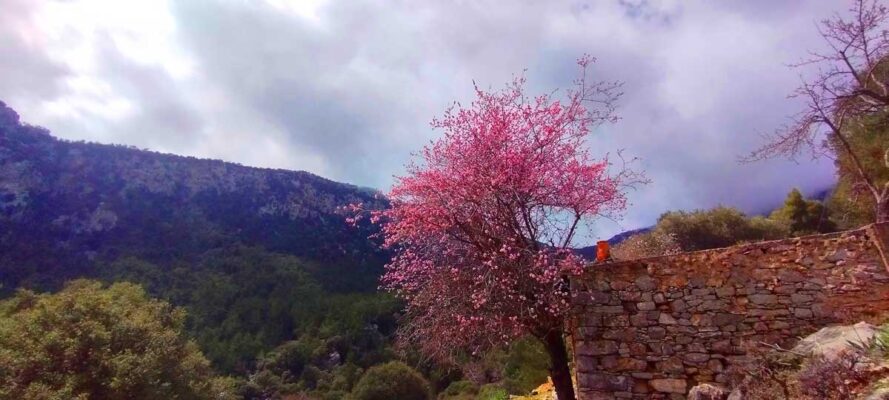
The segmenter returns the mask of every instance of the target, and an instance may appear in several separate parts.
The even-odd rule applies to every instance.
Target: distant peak
[[[20,125],[20,119],[18,114],[11,108],[6,105],[7,104],[0,99],[0,127],[7,126],[16,126]]]

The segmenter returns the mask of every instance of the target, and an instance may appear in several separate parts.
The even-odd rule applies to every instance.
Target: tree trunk
[[[884,183],[881,191],[875,197],[875,202],[876,208],[875,219],[877,223],[889,222],[889,182]],[[884,164],[886,168],[889,168],[889,149],[887,149],[884,154]]]
[[[887,195],[885,188],[882,194],[876,199],[875,222],[880,223],[885,222],[889,222],[889,195]]]
[[[550,330],[543,338],[541,338],[550,357],[551,365],[550,370],[550,374],[557,396],[557,400],[576,400],[569,364],[567,349],[562,333],[558,330]]]

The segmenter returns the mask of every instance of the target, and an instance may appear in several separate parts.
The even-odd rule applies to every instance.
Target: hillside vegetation
[[[394,372],[421,376],[430,396],[464,377],[459,370],[426,362],[417,354],[397,354],[392,345],[403,305],[392,296],[375,290],[388,255],[369,239],[374,227],[349,227],[340,208],[358,202],[377,208],[387,205],[374,191],[331,181],[305,172],[252,168],[224,162],[163,154],[128,147],[59,140],[44,129],[22,123],[15,112],[0,102],[0,300],[7,299],[0,324],[11,336],[29,328],[22,322],[34,300],[93,308],[103,323],[113,323],[120,313],[140,313],[118,308],[104,309],[110,299],[124,298],[179,307],[164,317],[170,332],[192,342],[188,351],[195,351],[181,375],[194,377],[195,389],[183,388],[179,396],[209,399],[211,392],[247,399],[267,399],[298,395],[316,399],[341,399],[351,395],[366,371],[400,359],[408,363]],[[537,347],[526,343],[481,362],[479,382],[505,382],[512,392],[521,393],[537,385],[546,375],[545,358]],[[65,398],[88,392],[81,383],[54,380],[15,389]],[[24,353],[4,352],[4,365],[29,365]],[[0,367],[0,379],[19,380],[26,369]],[[68,334],[43,324],[41,337]],[[368,377],[358,395],[372,396]],[[61,318],[64,313],[58,306],[44,318]],[[95,280],[66,286],[66,282],[82,278]],[[73,367],[68,373],[93,374]]]
[[[252,168],[224,162],[163,154],[126,147],[59,140],[44,129],[21,123],[16,113],[0,101],[0,283],[7,292],[17,286],[56,289],[68,278],[94,274],[93,265],[127,256],[136,257],[165,266],[181,261],[192,262],[209,250],[239,244],[264,247],[267,251],[285,253],[325,265],[310,272],[329,289],[339,291],[373,290],[386,258],[367,238],[369,233],[348,228],[336,209],[352,202],[378,203],[375,192],[350,185],[334,182],[305,172]],[[339,279],[347,270],[349,279]]]

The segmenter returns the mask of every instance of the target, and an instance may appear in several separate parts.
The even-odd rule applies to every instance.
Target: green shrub
[[[189,399],[235,399],[234,380],[215,378],[209,363],[195,344],[182,335],[185,313],[165,302],[149,298],[139,286],[127,283],[118,283],[104,289],[99,282],[79,280],[70,283],[59,293],[44,295],[22,290],[13,298],[0,303],[0,399],[157,399],[166,398]]]
[[[418,372],[401,362],[395,361],[372,367],[364,374],[355,386],[352,392],[353,400],[390,400],[394,399],[405,400],[428,400],[430,396],[429,384]]]
[[[539,340],[532,338],[525,338],[514,343],[509,349],[503,370],[504,381],[503,386],[506,391],[511,394],[524,395],[547,381],[549,375],[550,361],[548,354]]]
[[[471,382],[466,380],[454,381],[443,391],[439,394],[438,399],[441,400],[475,400],[479,390],[477,386]]]
[[[505,389],[496,384],[488,384],[481,387],[478,394],[477,399],[480,400],[508,400],[509,396]]]

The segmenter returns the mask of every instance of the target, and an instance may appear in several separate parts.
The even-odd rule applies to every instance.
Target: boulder
[[[810,356],[822,356],[830,360],[834,359],[843,352],[849,350],[853,350],[855,346],[859,345],[864,346],[870,343],[878,332],[879,328],[865,322],[860,322],[853,325],[825,327],[801,340],[792,350],[795,353]]]
[[[707,383],[703,383],[694,387],[689,391],[687,399],[690,400],[726,400],[730,393],[725,387]]]
[[[726,400],[744,400],[744,394],[740,388],[735,388],[729,395]]]

